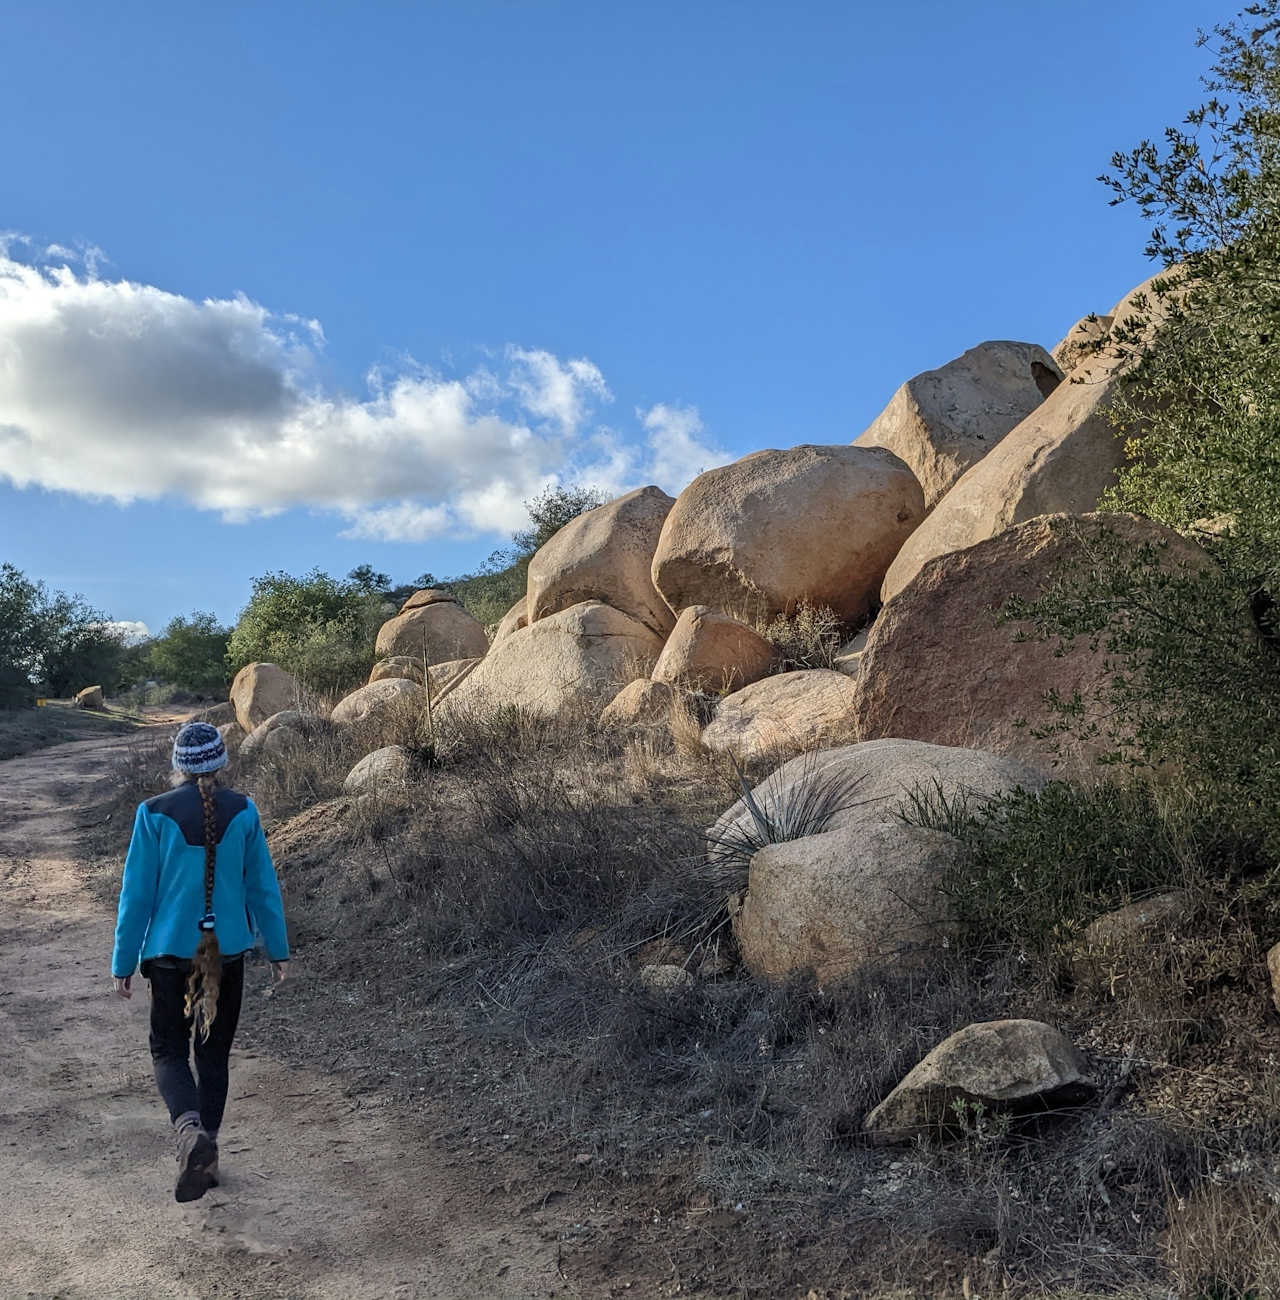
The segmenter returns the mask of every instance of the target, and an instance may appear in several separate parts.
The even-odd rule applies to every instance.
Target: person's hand
[[[131,999],[132,995],[131,988],[131,976],[127,976],[122,978],[117,977],[113,977],[114,991],[117,997],[126,1000]]]
[[[290,962],[287,960],[279,962],[272,962],[272,984],[277,985],[285,981],[289,976]]]

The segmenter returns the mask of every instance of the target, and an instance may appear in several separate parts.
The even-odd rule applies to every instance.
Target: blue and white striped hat
[[[228,756],[223,739],[216,727],[204,722],[191,722],[182,727],[175,738],[172,757],[172,766],[177,771],[193,775],[207,774],[220,769],[228,763]]]

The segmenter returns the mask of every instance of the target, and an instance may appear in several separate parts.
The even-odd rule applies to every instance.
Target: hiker
[[[119,998],[131,998],[131,978],[138,965],[151,987],[150,1044],[156,1082],[176,1130],[178,1173],[174,1197],[181,1202],[196,1200],[218,1183],[218,1136],[228,1091],[228,1059],[241,1007],[245,954],[254,944],[254,929],[260,933],[273,966],[273,984],[287,977],[289,953],[280,889],[256,808],[246,796],[217,783],[214,775],[229,761],[221,733],[208,723],[193,722],[180,728],[173,747],[174,788],[139,805],[124,868],[112,962],[113,985]],[[189,1062],[194,1029],[195,1076]]]

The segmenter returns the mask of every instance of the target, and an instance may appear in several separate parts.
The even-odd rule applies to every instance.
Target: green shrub
[[[947,875],[943,887],[952,900],[965,943],[982,950],[1011,948],[1025,952],[1042,952],[1065,941],[1099,915],[1141,896],[1208,877],[1244,877],[1273,867],[1260,827],[1233,822],[1220,805],[1178,787],[1162,788],[1139,782],[1103,782],[1085,788],[1054,781],[1038,792],[1016,791],[986,804],[969,806],[963,799],[948,801],[936,789],[917,791],[904,815],[906,821],[957,836],[965,846],[962,864]]]
[[[388,615],[384,593],[371,587],[360,570],[343,581],[317,570],[296,578],[282,572],[270,573],[254,581],[252,595],[229,638],[225,657],[232,672],[254,661],[274,662],[293,674],[310,690],[334,694],[362,682],[375,660],[374,643],[378,629]]]
[[[162,634],[146,645],[147,658],[151,673],[156,679],[192,691],[217,691],[225,688],[230,681],[227,654],[231,630],[220,625],[214,615],[197,611],[188,617],[177,616],[167,624]]]
[[[38,688],[48,695],[66,696],[88,685],[102,685],[109,693],[116,688],[123,638],[111,625],[107,616],[89,606],[83,598],[48,589],[42,582],[33,582],[12,565],[0,563],[0,707],[25,707],[33,703]]]

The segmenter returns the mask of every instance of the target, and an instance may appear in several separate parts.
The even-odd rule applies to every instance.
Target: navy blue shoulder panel
[[[177,823],[187,844],[196,847],[204,847],[204,815],[198,788],[193,781],[145,801],[145,806],[150,814],[167,816]],[[249,805],[247,797],[234,790],[219,788],[214,791],[217,814],[217,842],[220,843],[231,821]]]

